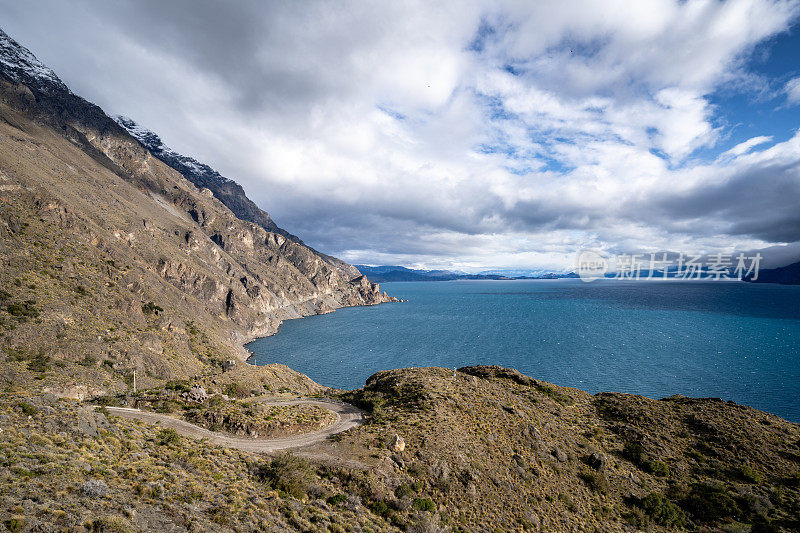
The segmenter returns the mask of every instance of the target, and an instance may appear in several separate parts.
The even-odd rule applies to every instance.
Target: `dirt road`
[[[190,438],[205,439],[215,444],[239,449],[244,451],[265,453],[308,446],[322,442],[330,436],[346,431],[363,423],[364,419],[364,412],[349,404],[313,399],[298,399],[294,400],[270,400],[259,402],[268,405],[316,405],[334,412],[337,416],[336,422],[322,429],[293,436],[276,438],[255,438],[237,437],[209,430],[182,420],[166,415],[129,408],[106,407],[111,415],[132,419],[137,419],[156,424],[163,428],[173,428],[180,434]]]

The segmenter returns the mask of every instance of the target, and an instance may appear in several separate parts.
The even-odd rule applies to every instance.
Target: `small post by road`
[[[136,391],[136,371],[134,368],[133,373],[133,392],[135,395]]]

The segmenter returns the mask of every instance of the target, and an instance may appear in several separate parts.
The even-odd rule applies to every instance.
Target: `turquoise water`
[[[540,379],[593,392],[619,391],[659,398],[674,394],[702,397],[718,397],[757,407],[793,421],[800,421],[800,287],[732,282],[626,282],[607,280],[585,283],[579,280],[535,280],[527,281],[477,281],[386,283],[381,288],[409,302],[338,310],[331,314],[284,322],[277,335],[250,343],[254,363],[281,362],[325,385],[346,388],[360,388],[368,377],[379,370],[415,366],[457,367],[474,364],[496,364],[514,368]]]

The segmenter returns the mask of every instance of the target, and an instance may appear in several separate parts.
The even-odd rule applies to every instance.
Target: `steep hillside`
[[[0,322],[4,325],[0,346],[12,358],[81,365],[60,375],[95,375],[94,384],[116,386],[136,368],[144,380],[192,375],[232,357],[245,358],[241,343],[253,337],[274,333],[281,320],[331,311],[342,306],[373,304],[393,300],[348,265],[336,263],[282,234],[238,218],[207,188],[199,188],[157,158],[99,108],[72,94],[54,74],[5,34],[0,34],[0,254],[2,258]]]
[[[372,499],[383,501],[398,514],[393,523],[412,525],[421,519],[412,511],[425,507],[433,511],[428,517],[435,527],[459,531],[659,531],[670,530],[710,531],[797,531],[800,526],[800,426],[760,411],[717,399],[694,399],[678,396],[657,400],[617,393],[592,394],[539,381],[514,370],[492,366],[475,366],[458,369],[425,368],[384,371],[369,378],[364,388],[344,396],[372,413],[372,422],[317,451],[343,450],[374,466],[382,482],[372,488]],[[395,446],[397,434],[402,438],[403,447]]]
[[[284,232],[273,221],[269,214],[259,208],[246,196],[242,187],[234,181],[224,177],[212,168],[190,157],[179,154],[164,144],[159,136],[154,132],[143,127],[130,118],[123,116],[115,116],[115,121],[127,131],[155,156],[200,188],[207,188],[240,219],[248,221],[258,225],[269,231],[280,233]]]
[[[207,188],[240,219],[251,222],[262,227],[268,231],[279,234],[299,244],[304,244],[300,238],[277,226],[268,213],[262,210],[251,200],[246,195],[242,187],[234,181],[221,175],[211,167],[192,158],[178,153],[165,145],[157,134],[138,124],[131,118],[117,115],[114,119],[156,157],[180,173],[199,188]],[[356,268],[336,258],[309,248],[314,253],[333,266],[342,270],[352,277],[361,275]]]

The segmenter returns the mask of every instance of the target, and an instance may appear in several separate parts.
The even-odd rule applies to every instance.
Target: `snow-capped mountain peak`
[[[117,115],[112,117],[115,121],[127,131],[143,145],[150,150],[168,151],[172,151],[167,147],[156,133],[140,125],[130,118],[123,115]]]
[[[55,72],[40,61],[26,48],[19,44],[0,29],[0,64],[5,75],[13,81],[27,85],[34,85],[39,89],[49,93],[60,91],[70,92],[68,88],[58,77]]]
[[[122,115],[115,115],[113,119],[154,155],[183,174],[191,181],[198,181],[222,184],[231,181],[206,164],[199,162],[193,158],[179,154],[164,144],[160,137],[154,132],[142,126],[132,119]]]

